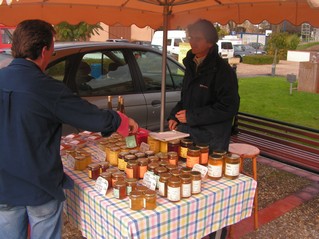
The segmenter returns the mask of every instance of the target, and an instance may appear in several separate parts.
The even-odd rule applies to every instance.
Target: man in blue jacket
[[[60,141],[62,129],[62,123],[70,124],[76,127],[109,135],[117,131],[127,135],[130,126],[133,133],[137,132],[138,126],[135,121],[120,113],[110,110],[102,110],[73,94],[63,83],[44,74],[54,49],[54,28],[49,23],[39,20],[25,20],[18,25],[13,35],[12,54],[15,58],[9,66],[0,70],[0,221],[0,238],[11,239],[27,238],[28,222],[31,226],[31,239],[61,239],[62,218],[62,203],[65,199],[63,189],[72,186],[71,180],[64,174],[60,154]]]

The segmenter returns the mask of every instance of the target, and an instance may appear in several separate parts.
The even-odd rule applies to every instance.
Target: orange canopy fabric
[[[3,0],[0,6],[0,23],[13,26],[25,19],[42,19],[54,24],[66,21],[73,24],[83,21],[90,23],[104,22],[105,24],[112,25],[118,23],[124,26],[129,26],[134,24],[140,27],[150,26],[155,29],[163,26],[163,16],[165,11],[168,16],[168,29],[175,29],[179,27],[184,27],[200,18],[204,18],[224,25],[230,20],[238,23],[242,23],[246,20],[256,24],[266,20],[273,24],[277,24],[285,20],[295,25],[299,25],[303,23],[309,23],[313,26],[319,27],[319,8],[313,6],[318,6],[318,0],[256,0],[252,1],[244,0],[13,0],[10,6],[6,4],[12,0]],[[163,6],[167,6],[166,10]]]

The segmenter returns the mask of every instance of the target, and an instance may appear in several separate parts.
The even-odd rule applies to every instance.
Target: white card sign
[[[193,167],[192,171],[197,171],[201,173],[201,177],[204,178],[206,177],[208,170],[208,168],[204,166],[199,164],[195,164]]]
[[[95,184],[95,190],[97,190],[100,194],[105,195],[107,191],[109,184],[108,186],[108,181],[105,179],[99,176],[96,181]]]
[[[144,185],[150,189],[155,190],[156,190],[157,179],[156,175],[155,175],[151,172],[147,172],[144,174],[143,183]]]

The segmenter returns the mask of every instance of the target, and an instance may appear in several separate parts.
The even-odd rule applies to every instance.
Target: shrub
[[[274,57],[275,56],[267,55],[248,55],[243,57],[243,63],[256,65],[271,64],[273,63]],[[279,60],[277,57],[277,62],[278,64]]]

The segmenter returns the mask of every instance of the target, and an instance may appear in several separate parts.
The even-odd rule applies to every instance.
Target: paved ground
[[[237,66],[237,74],[239,78],[256,76],[265,75],[271,76],[273,67],[270,63],[270,65],[253,65],[241,63]],[[275,67],[275,71],[274,71],[276,76],[285,76],[288,74],[295,74],[298,78],[299,68],[299,62],[284,61],[280,61]]]

